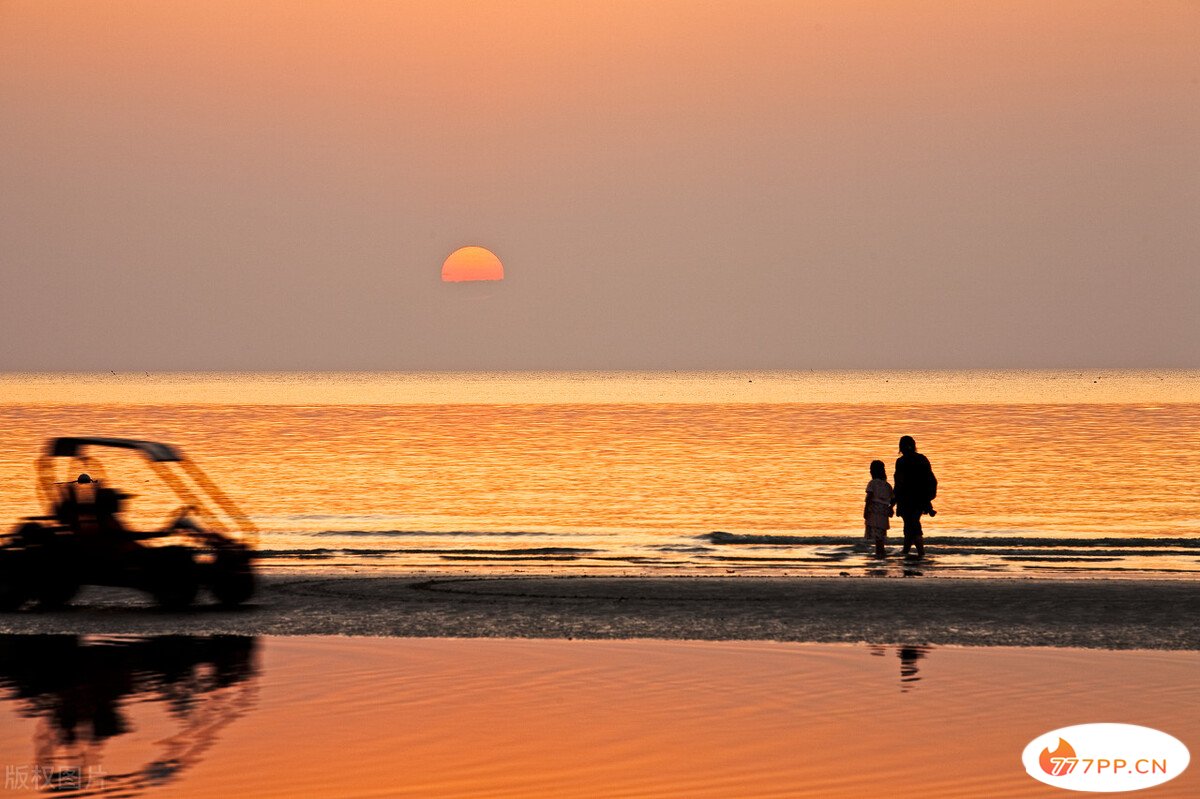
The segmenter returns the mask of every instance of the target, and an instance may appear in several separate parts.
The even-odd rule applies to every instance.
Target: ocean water
[[[171,442],[195,459],[256,522],[265,568],[649,572],[828,573],[878,571],[862,547],[862,498],[871,459],[895,460],[898,436],[912,434],[939,476],[938,516],[925,520],[930,554],[921,572],[963,575],[1122,574],[1188,577],[1200,570],[1200,372],[921,372],[325,374],[174,374],[0,375],[0,507],[5,525],[39,511],[32,465],[47,438],[63,435],[125,436]],[[152,529],[171,516],[180,503],[155,484],[152,473],[126,452],[102,458],[108,482],[134,494],[127,517],[132,526]],[[881,573],[902,568],[893,557]]]

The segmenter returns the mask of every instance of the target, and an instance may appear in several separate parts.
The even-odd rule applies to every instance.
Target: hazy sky
[[[1193,0],[946,2],[757,1],[421,2],[0,1],[0,370],[106,369],[847,368],[1058,366],[1200,366],[1200,3]],[[492,248],[505,263],[504,282],[444,285],[442,259],[468,243]]]

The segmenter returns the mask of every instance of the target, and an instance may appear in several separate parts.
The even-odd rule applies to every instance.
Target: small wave
[[[255,559],[284,559],[317,560],[329,559],[339,554],[339,550],[329,549],[311,549],[307,550],[257,550],[254,554]]]
[[[346,513],[338,514],[308,513],[306,514],[284,514],[262,515],[256,514],[252,519],[257,523],[265,524],[281,520],[288,521],[340,521],[359,520],[376,521],[397,518],[393,515],[391,516],[379,514],[352,514]]]
[[[291,533],[316,537],[468,537],[552,537],[562,535],[558,533],[517,531],[513,532],[463,531],[442,531],[438,532],[428,531],[392,530],[375,531],[362,530],[328,530],[305,533]]]
[[[1093,548],[1143,548],[1200,549],[1200,538],[1143,538],[1137,537],[1065,538],[996,536],[976,537],[965,537],[964,536],[932,536],[939,542],[953,546],[988,546],[995,545],[1028,548],[1036,547]]]
[[[723,555],[708,556],[707,560],[726,562],[755,563],[759,562],[798,563],[815,563],[830,564],[830,559],[822,557],[806,557],[802,556],[792,557],[766,557]]]
[[[806,536],[784,535],[750,534],[736,534],[719,531],[715,531],[698,537],[716,544],[771,544],[794,545],[835,545],[856,543],[861,541],[863,537],[847,538],[832,536]]]
[[[1018,562],[1057,563],[1061,562],[1090,563],[1118,562],[1123,559],[1116,557],[1099,557],[1088,555],[1069,555],[1065,556],[1055,555],[1042,555],[1011,555],[1001,556],[1002,560]]]
[[[558,547],[541,547],[537,548],[491,549],[453,549],[415,550],[424,554],[434,554],[520,556],[577,556],[590,554],[602,551],[590,548]],[[412,553],[414,550],[404,550]]]
[[[319,548],[315,549],[259,549],[254,552],[254,558],[302,557],[323,556],[327,556],[338,553],[340,550],[328,548]]]
[[[1123,549],[1130,548],[1143,548],[1200,549],[1200,538],[1061,538],[1010,536],[979,536],[931,535],[926,539],[941,546],[986,547],[1004,546],[1024,548],[1041,547],[1082,548],[1102,547]],[[715,544],[804,545],[853,545],[862,542],[862,536],[842,537],[837,536],[746,534],[737,534],[720,531],[715,531],[698,537]]]
[[[521,562],[560,561],[573,561],[578,560],[580,556],[565,554],[532,556],[514,555],[508,555],[496,556],[491,554],[487,555],[440,553],[441,559],[452,561],[483,561],[494,560],[506,562]]]
[[[1088,546],[1052,548],[1044,547],[993,547],[984,545],[974,546],[942,546],[939,539],[926,539],[926,543],[937,544],[938,554],[968,556],[988,555],[995,556],[1024,556],[1037,559],[1044,559],[1062,556],[1094,558],[1171,557],[1200,557],[1200,553],[1176,550],[1166,550],[1135,547],[1108,549]],[[1038,553],[1039,548],[1045,552]]]
[[[558,547],[542,547],[538,548],[495,549],[466,549],[456,548],[436,549],[422,548],[418,549],[404,548],[385,549],[381,548],[320,548],[298,549],[271,549],[259,550],[254,554],[259,558],[327,558],[335,555],[350,556],[393,556],[416,555],[505,557],[559,557],[563,556],[576,557],[583,556],[602,551],[588,548]]]

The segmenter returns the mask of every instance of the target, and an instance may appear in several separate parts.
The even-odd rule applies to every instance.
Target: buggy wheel
[[[32,581],[29,591],[42,609],[55,609],[67,604],[79,592],[81,564],[76,547],[68,541],[56,541],[50,537],[45,543],[31,547],[27,550],[29,557],[29,570]]]
[[[147,578],[147,587],[157,603],[164,608],[173,609],[183,609],[191,604],[198,590],[198,579],[192,553],[187,547],[177,546],[168,546],[146,550]]]
[[[230,606],[242,603],[253,594],[255,586],[254,576],[249,551],[238,548],[218,551],[212,567],[212,576],[209,589],[220,604]]]
[[[43,572],[40,576],[34,593],[38,601],[39,606],[45,609],[57,609],[69,603],[79,591],[80,582],[73,572],[62,569],[55,568]]]
[[[13,540],[20,546],[28,547],[44,544],[53,539],[54,531],[35,521],[28,521],[21,524],[11,535]]]
[[[28,556],[25,551],[17,549],[2,549],[0,553],[0,612],[8,612],[17,610],[30,598],[29,581]]]

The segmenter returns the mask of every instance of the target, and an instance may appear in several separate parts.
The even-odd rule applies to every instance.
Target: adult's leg
[[[912,518],[913,536],[913,542],[915,545],[918,558],[923,558],[924,554],[923,535],[923,530],[921,522],[921,516],[919,514]]]
[[[920,514],[907,514],[903,516],[903,523],[904,543],[902,553],[905,555],[909,554],[910,548],[915,544],[918,556],[922,556],[924,551],[923,544],[923,533],[921,525],[921,518]]]

